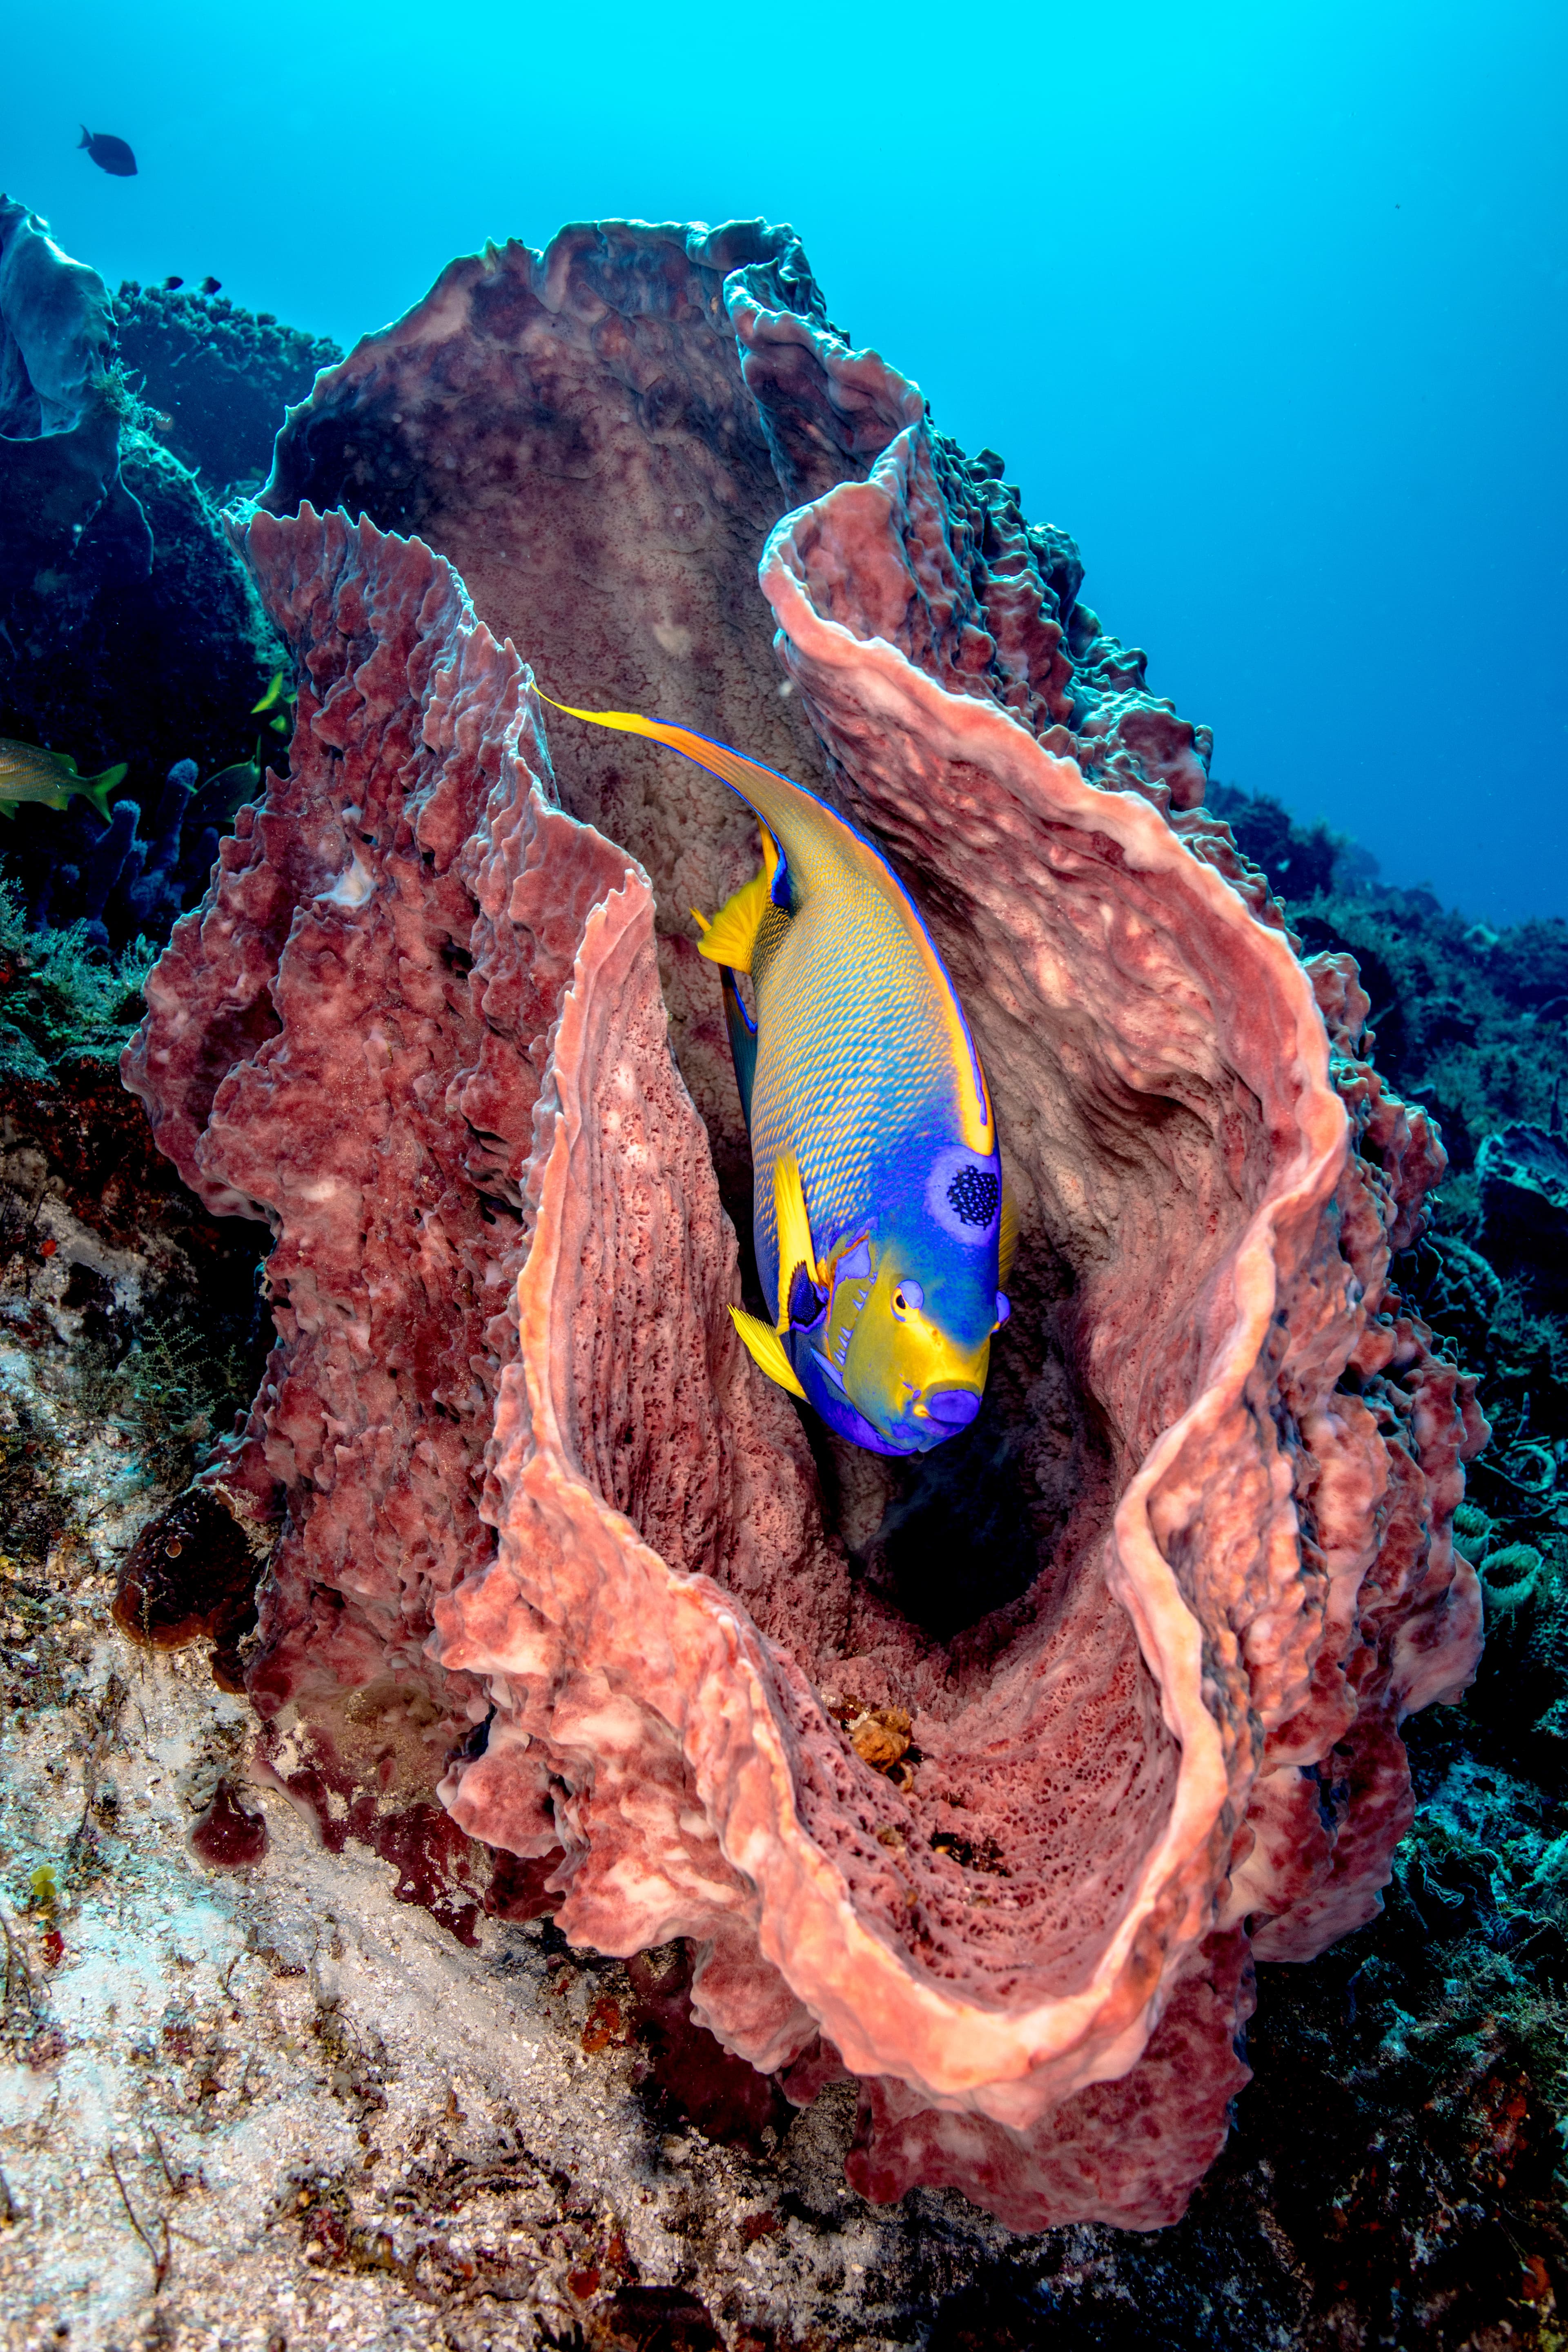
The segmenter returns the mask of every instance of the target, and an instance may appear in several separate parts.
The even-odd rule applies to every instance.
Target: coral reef
[[[653,942],[662,897],[669,1034],[724,1171],[739,1112],[674,943],[676,892],[712,902],[744,841],[700,789],[670,791],[616,748],[563,757],[560,812],[517,667],[426,550],[311,510],[245,534],[264,601],[296,648],[300,691],[291,774],[240,821],[203,911],[177,928],[126,1072],[179,1169],[213,1210],[268,1214],[279,1348],[226,1486],[247,1515],[287,1513],[247,1677],[279,1775],[323,1822],[447,1869],[455,1926],[484,1898],[482,1857],[437,1835],[431,1790],[482,1843],[555,1866],[562,1926],[603,1950],[692,1937],[696,2016],[801,2097],[845,2065],[864,2082],[852,2179],[873,2196],[952,2180],[1019,2228],[1084,2217],[1169,2223],[1225,2137],[1249,1954],[1301,1959],[1370,1917],[1411,1807],[1398,1717],[1465,1687],[1479,1640],[1479,1594],[1448,1533],[1480,1418],[1388,1283],[1390,1255],[1416,1239],[1441,1151],[1354,1052],[1368,1006],[1342,957],[1297,963],[1264,884],[1201,807],[1206,739],[1143,691],[1141,668],[1080,605],[1070,543],[1022,524],[1015,492],[928,431],[915,388],[833,333],[787,236],[741,226],[708,236],[613,226],[452,266],[431,301],[326,377],[280,439],[269,505],[352,492],[444,541],[566,691],[652,708],[698,689],[694,723],[780,760],[804,752],[802,708],[826,747],[825,787],[885,840],[931,919],[984,1051],[1023,1209],[1025,1272],[1006,1370],[967,1448],[922,1491],[879,1489],[842,1450],[825,1462],[832,1527],[821,1524],[804,1433],[740,1359],[724,1310],[741,1279],[700,1125],[669,1064]],[[914,1561],[957,1525],[1009,1522],[1013,1580],[933,1628]],[[760,603],[739,584],[781,508],[762,566],[789,690],[768,683]]]
[[[147,436],[128,431],[121,445],[121,471],[136,489],[153,534],[150,575],[130,589],[80,561],[71,593],[19,591],[5,608],[5,641],[0,651],[0,732],[71,751],[80,763],[113,756],[130,766],[115,803],[134,811],[110,847],[90,811],[79,800],[64,814],[25,805],[7,826],[0,854],[44,920],[105,920],[117,946],[144,931],[159,940],[211,866],[208,828],[228,821],[224,795],[178,794],[175,777],[191,783],[249,755],[256,738],[251,710],[282,656],[199,484]]]
[[[67,257],[24,207],[0,199],[0,733],[70,751],[80,765],[129,764],[113,825],[106,835],[84,802],[61,814],[28,804],[7,825],[0,856],[24,889],[35,928],[86,920],[99,942],[122,948],[142,934],[161,941],[176,914],[204,886],[230,793],[192,797],[196,780],[247,756],[255,739],[251,709],[281,655],[201,484],[146,428],[151,420],[127,385],[116,348],[116,309],[97,272]]]
[[[36,1004],[71,963],[76,976],[67,991],[85,1003],[118,958],[129,970],[165,939],[178,913],[204,890],[216,856],[220,833],[230,824],[237,779],[232,770],[198,787],[195,762],[181,760],[171,769],[153,804],[147,840],[140,835],[143,811],[137,800],[120,799],[104,826],[80,803],[61,814],[37,812],[37,823],[17,823],[0,849],[9,870],[0,876],[5,900],[4,935],[18,970],[37,974],[30,997]],[[252,770],[246,766],[239,780],[242,790],[251,789]],[[95,982],[84,977],[96,963],[101,976]]]
[[[7,1709],[0,1790],[6,2114],[0,2121],[0,2295],[28,2342],[61,2332],[248,2336],[265,2309],[298,2341],[384,2342],[401,2331],[523,2350],[545,2340],[874,2348],[1174,2341],[1226,2351],[1559,2345],[1568,2289],[1562,2144],[1567,2112],[1568,1318],[1542,1305],[1540,1258],[1501,1276],[1487,1259],[1477,1166],[1488,1137],[1523,1121],[1550,1137],[1568,1047],[1568,925],[1537,922],[1500,935],[1417,892],[1384,887],[1356,848],[1231,787],[1208,796],[1278,892],[1307,952],[1361,963],[1384,1082],[1438,1108],[1450,1162],[1427,1228],[1391,1265],[1404,1300],[1480,1379],[1495,1440],[1471,1467],[1455,1533],[1481,1572],[1489,1645],[1466,1701],[1406,1722],[1416,1806],[1380,1912],[1307,1968],[1262,1960],[1237,2125],[1179,2222],[1152,2237],[1087,2222],[1008,2241],[949,2190],[868,2209],[841,2180],[856,2127],[854,2086],[833,2082],[793,2118],[776,2083],[726,2054],[691,2017],[692,1942],[617,1967],[541,1925],[560,1852],[528,1861],[422,1832],[397,1784],[386,1808],[411,1867],[388,1886],[374,1809],[351,1769],[326,1853],[279,1790],[246,1785],[244,1705],[225,1695],[255,1662],[244,1551],[208,1478],[174,1497],[238,1395],[223,1351],[244,1347],[258,1223],[210,1217],[152,1147],[142,1108],[108,1076],[142,963],[6,917],[0,1406],[0,1692]],[[1034,1383],[1026,1508],[1003,1417],[955,1482],[883,1488],[826,1452],[816,1464],[859,1608],[898,1607],[942,1639],[1015,1601],[1062,1528],[1061,1498],[1095,1462],[1058,1379]],[[107,1617],[112,1575],[147,1515],[169,1622],[212,1605],[231,1569],[238,1629],[217,1644],[128,1654]],[[889,1801],[928,1768],[913,1726],[870,1685],[826,1693],[851,1748],[889,1766]],[[624,342],[689,370],[627,271],[578,396],[602,412]],[[773,356],[805,368],[795,462],[859,480],[880,449],[827,457],[809,380],[809,344],[783,320],[817,306],[787,284]],[[466,419],[433,417],[419,465],[516,393],[501,346]],[[617,814],[658,860],[670,782],[654,770]],[[822,758],[791,694],[773,753],[820,784]],[[629,656],[612,693],[552,654],[543,683],[604,702],[638,693]],[[705,1001],[669,989],[684,1066],[699,1080]],[[721,1175],[733,1142],[717,1021],[708,1117]],[[572,775],[586,737],[557,744],[568,792],[619,792],[608,764]],[[666,986],[687,953],[676,891],[658,919]],[[722,338],[694,303],[685,331],[728,385]],[[186,1845],[194,1821],[216,1805],[218,1878]],[[372,1694],[402,1774],[422,1706],[401,1722]],[[710,706],[717,731],[751,688],[737,660]],[[228,1873],[227,1839],[258,1844],[258,1804],[271,1821],[268,1853]],[[991,517],[1004,468],[987,454],[967,470]],[[749,520],[748,565],[774,520],[766,475]],[[772,653],[759,643],[759,725],[773,725]],[[424,1895],[473,1942],[459,1943],[405,1907]],[[709,812],[690,809],[687,854],[707,856]],[[525,653],[539,642],[521,596],[510,619]],[[179,737],[136,783],[150,803]],[[464,366],[428,332],[423,365]],[[524,490],[547,522],[548,475]],[[966,1869],[990,1857],[946,1833]],[[66,705],[57,740],[86,740]]]
[[[56,929],[35,927],[15,885],[0,873],[0,1074],[47,1080],[63,1055],[84,1055],[113,1064],[142,1012],[141,985],[154,953],[143,940],[139,950],[118,960],[102,953],[96,928],[80,922]]]
[[[524,1248],[519,1182],[548,1033],[585,922],[637,888],[626,856],[552,808],[516,754],[522,719],[516,659],[477,627],[449,572],[433,557],[331,520],[285,527],[259,516],[246,541],[270,606],[295,643],[301,696],[292,768],[225,843],[208,907],[181,924],[149,988],[150,1023],[125,1066],[151,1107],[157,1139],[214,1213],[268,1217],[278,1235],[267,1275],[283,1339],[247,1441],[206,1475],[256,1522],[288,1517],[270,1570],[250,1688],[272,1722],[274,1766],[330,1829],[353,1797],[354,1831],[400,1856],[419,1891],[468,1935],[491,1873],[433,1801],[450,1748],[489,1712],[471,1678],[447,1676],[424,1655],[432,1597],[489,1557],[475,1487],[490,1424],[508,1291]],[[475,943],[475,890],[485,896],[500,940],[531,919],[541,945],[526,961],[494,970]],[[357,1160],[340,1112],[379,1089]],[[354,1297],[357,1336],[323,1308],[327,1297]],[[365,1065],[366,1024],[385,1047]]]
[[[1247,855],[1265,866],[1308,952],[1353,953],[1368,995],[1377,1065],[1394,1086],[1420,1098],[1439,1124],[1449,1161],[1439,1223],[1476,1238],[1479,1206],[1473,1181],[1477,1152],[1487,1133],[1520,1119],[1550,1127],[1553,1097],[1568,1071],[1568,922],[1530,921],[1500,934],[1440,905],[1429,891],[1384,887],[1372,862],[1349,844],[1293,826],[1277,804],[1224,787],[1210,794]],[[1325,875],[1322,847],[1326,838],[1334,852]],[[1291,883],[1293,869],[1305,877],[1302,887]]]
[[[153,413],[162,445],[197,478],[209,499],[221,507],[237,491],[259,488],[270,466],[273,442],[289,407],[307,397],[316,373],[343,357],[337,345],[236,305],[220,292],[209,297],[190,289],[145,287],[130,280],[121,285],[112,306],[120,359],[141,402]]]
[[[146,578],[153,553],[145,514],[120,469],[121,403],[111,372],[115,323],[107,289],[95,271],[68,258],[47,234],[47,225],[23,205],[0,195],[0,593],[34,588],[59,600],[86,572],[128,583]]]
[[[197,1649],[129,1659],[105,1621],[115,1554],[129,1532],[114,1493],[135,1477],[134,1456],[66,1422],[50,1436],[93,1549],[0,1576],[0,1842],[8,1854],[0,1907],[9,1931],[0,2161],[13,2220],[0,2228],[0,2302],[22,2343],[169,2336],[375,2347],[441,2334],[467,2352],[530,2352],[578,2339],[651,2352],[670,2313],[751,2352],[840,2352],[1175,2344],[1216,2352],[1342,2352],[1345,2345],[1457,2352],[1489,2342],[1552,2352],[1568,2270],[1558,2124],[1563,2113],[1563,1803],[1507,1765],[1511,1664],[1499,1681],[1494,1758],[1478,1761],[1475,1706],[1492,1681],[1497,1633],[1464,1708],[1429,1712],[1408,1726],[1422,1803],[1380,1916],[1308,1969],[1265,1966],[1237,2127],[1180,2224],[1152,2237],[1089,2224],[1010,2240],[952,2192],[915,2190],[896,2206],[867,2207],[842,2180],[855,2101],[842,2084],[795,2115],[728,2111],[679,2016],[683,1956],[664,1949],[624,1970],[535,1924],[488,1921],[469,1948],[393,1898],[387,1869],[363,1853],[329,1854],[281,1795],[245,1780],[246,1706],[213,1689]],[[268,1853],[248,1868],[209,1870],[187,1843],[219,1775],[268,1822]],[[139,2221],[170,2265],[159,2286],[115,2185],[112,2155]],[[58,1897],[37,1902],[33,1874],[47,1867]],[[696,2072],[701,2115],[682,2122]]]
[[[1494,1439],[1470,1472],[1470,1495],[1507,1541],[1554,1524],[1556,1483],[1568,1434],[1568,1322],[1552,1302],[1562,1276],[1551,1194],[1568,1057],[1568,922],[1534,920],[1500,934],[1439,906],[1429,892],[1382,887],[1366,861],[1339,850],[1334,887],[1285,901],[1290,929],[1313,951],[1353,954],[1372,1001],[1376,1065],[1391,1083],[1436,1111],[1449,1163],[1426,1234],[1398,1264],[1398,1279],[1410,1305],[1481,1378]],[[1258,803],[1233,793],[1225,796],[1239,840],[1254,839]],[[1498,1171],[1488,1189],[1499,1196],[1490,1230],[1482,1190],[1483,1168]],[[1262,824],[1278,838],[1279,812],[1266,810]]]
[[[1483,1139],[1475,1167],[1483,1212],[1479,1243],[1488,1260],[1502,1276],[1521,1276],[1534,1303],[1553,1312],[1568,1311],[1568,1147],[1559,1118],[1552,1131],[1527,1123],[1510,1124]]]

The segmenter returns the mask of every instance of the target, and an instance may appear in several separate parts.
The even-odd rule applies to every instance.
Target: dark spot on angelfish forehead
[[[960,1169],[947,1188],[946,1199],[963,1223],[987,1228],[995,1219],[1000,1201],[1000,1180],[993,1171],[972,1166]]]

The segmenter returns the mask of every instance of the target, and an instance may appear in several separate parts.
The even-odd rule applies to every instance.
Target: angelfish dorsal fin
[[[772,904],[778,903],[773,895],[781,863],[775,845],[765,828],[760,828],[763,862],[761,870],[730,898],[711,921],[704,924],[698,950],[705,958],[733,971],[750,973],[757,933]]]
[[[766,1376],[792,1394],[805,1402],[805,1393],[794,1370],[778,1334],[764,1322],[731,1306],[730,1311],[736,1330],[752,1359]]]
[[[790,1326],[789,1299],[796,1271],[803,1266],[812,1283],[825,1289],[816,1262],[798,1161],[793,1152],[785,1151],[775,1160],[773,1179],[774,1203],[778,1244],[778,1329],[781,1334]]]

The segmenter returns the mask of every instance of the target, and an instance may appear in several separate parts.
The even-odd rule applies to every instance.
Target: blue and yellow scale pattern
[[[689,730],[629,713],[570,714],[658,740],[721,777],[749,803],[762,829],[762,869],[710,922],[699,914],[701,951],[721,966],[732,1048],[754,1158],[753,1235],[759,1276],[774,1318],[772,1328],[735,1311],[742,1335],[760,1366],[855,1442],[890,1454],[923,1451],[967,1425],[980,1407],[991,1335],[1008,1312],[1001,1280],[1005,1216],[995,1124],[983,1069],[954,989],[918,909],[879,849],[817,797],[779,774]],[[742,1003],[734,974],[751,975],[755,1022]]]

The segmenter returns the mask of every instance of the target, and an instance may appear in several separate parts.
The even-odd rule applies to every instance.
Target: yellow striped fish
[[[0,736],[0,816],[13,817],[16,804],[32,802],[56,810],[66,810],[73,794],[86,798],[98,815],[107,824],[110,814],[109,796],[128,772],[125,763],[117,764],[93,776],[79,777],[71,755]]]
[[[720,966],[737,1078],[752,1147],[754,1252],[773,1324],[731,1309],[742,1337],[760,1368],[854,1443],[887,1455],[928,1451],[973,1421],[985,1386],[991,1337],[1009,1312],[1000,1284],[1011,1242],[993,1110],[983,1069],[953,987],[919,912],[878,848],[816,797],[781,775],[689,730],[626,712],[588,712],[552,704],[579,719],[655,739],[723,779],[750,806],[761,827],[762,868],[710,921],[698,912],[700,952]],[[757,1010],[752,1023],[736,986],[736,974],[750,974]]]

